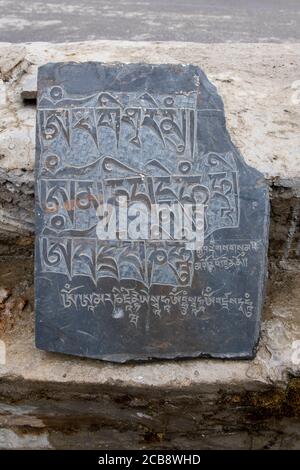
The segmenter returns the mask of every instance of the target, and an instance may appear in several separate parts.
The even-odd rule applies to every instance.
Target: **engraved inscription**
[[[152,284],[176,286],[191,285],[195,269],[201,269],[201,261],[196,265],[193,251],[186,250],[177,242],[161,243],[154,247],[152,242],[108,244],[97,248],[96,235],[97,211],[103,203],[117,204],[118,197],[125,196],[130,208],[135,203],[142,203],[146,208],[153,204],[193,204],[200,203],[204,205],[204,232],[205,238],[223,228],[234,228],[239,226],[239,184],[236,164],[232,152],[198,154],[196,138],[197,122],[196,97],[194,92],[184,95],[157,95],[129,93],[100,93],[78,100],[69,98],[61,87],[56,86],[46,91],[39,99],[38,123],[40,131],[41,159],[39,190],[39,202],[44,212],[44,222],[41,231],[41,258],[43,271],[62,273],[71,278],[84,273],[94,281],[101,277],[113,277],[118,280],[127,279],[140,281],[149,288]],[[86,250],[93,250],[94,256],[83,254],[74,258],[74,245],[76,237],[87,240]],[[76,153],[78,146],[91,150],[91,161],[85,166]],[[64,257],[55,263],[48,263],[49,252]],[[155,151],[146,153],[149,140]],[[152,155],[159,152],[167,158],[162,159]],[[134,158],[130,161],[132,145]],[[54,243],[52,237],[62,238]],[[126,148],[126,158],[121,157]],[[66,150],[59,153],[58,147]],[[71,248],[65,252],[66,245]]]
[[[268,233],[268,193],[262,175],[246,165],[227,133],[222,100],[203,72],[195,66],[173,65],[66,63],[47,64],[39,69],[38,83],[36,185],[36,313],[36,340],[39,348],[115,361],[138,359],[208,356],[217,357],[253,357],[259,336],[259,322],[263,299]],[[198,229],[202,237],[194,236]]]

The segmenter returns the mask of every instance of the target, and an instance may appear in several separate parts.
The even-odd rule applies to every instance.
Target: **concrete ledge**
[[[112,389],[127,390],[144,390],[147,394],[151,386],[151,394],[156,390],[193,393],[201,391],[206,393],[221,390],[239,391],[244,390],[261,390],[268,386],[286,387],[290,376],[300,376],[300,361],[295,361],[296,357],[292,342],[300,339],[300,318],[299,313],[300,291],[300,278],[291,273],[279,273],[270,280],[269,292],[264,311],[264,319],[262,327],[262,334],[257,355],[254,360],[207,360],[203,359],[174,361],[155,361],[148,363],[137,363],[122,365],[40,351],[34,347],[34,325],[32,261],[21,260],[1,266],[0,284],[8,293],[7,298],[1,302],[2,336],[6,346],[6,364],[0,367],[0,375],[2,384],[6,381],[26,381],[34,383],[85,386],[90,387],[94,385]]]

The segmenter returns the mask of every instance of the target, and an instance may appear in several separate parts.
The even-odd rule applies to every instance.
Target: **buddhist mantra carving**
[[[47,64],[40,69],[38,83],[36,194],[37,231],[36,248],[36,330],[37,346],[43,349],[123,362],[132,359],[165,358],[195,356],[230,357],[252,357],[257,343],[265,274],[268,230],[268,193],[263,177],[255,170],[247,166],[230,140],[226,129],[222,100],[201,70],[194,66],[74,64]],[[187,215],[185,207],[202,207],[201,216],[202,243],[195,245],[188,243],[178,228]],[[157,212],[154,228],[150,225],[155,207],[167,207],[172,220],[168,226]],[[105,231],[106,224],[114,223],[115,236],[104,239],[100,234]]]

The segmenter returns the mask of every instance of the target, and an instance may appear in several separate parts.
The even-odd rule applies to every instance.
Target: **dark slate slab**
[[[36,346],[41,349],[120,362],[156,358],[196,357],[249,358],[254,356],[258,340],[265,279],[269,220],[268,190],[262,174],[246,165],[242,157],[231,141],[226,129],[223,103],[216,90],[199,67],[178,65],[108,65],[97,63],[56,63],[39,68],[38,88],[36,182]],[[177,240],[99,240],[96,229],[99,218],[99,208],[103,202],[114,201],[118,194],[126,194],[130,205],[136,201],[202,201],[204,205],[204,247],[194,250]]]

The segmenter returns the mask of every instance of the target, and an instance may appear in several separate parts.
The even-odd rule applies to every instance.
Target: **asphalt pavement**
[[[103,39],[160,41],[184,41],[214,43],[223,42],[300,42],[300,0],[146,0],[45,0],[0,0],[0,41],[19,42],[45,41],[58,42]]]

